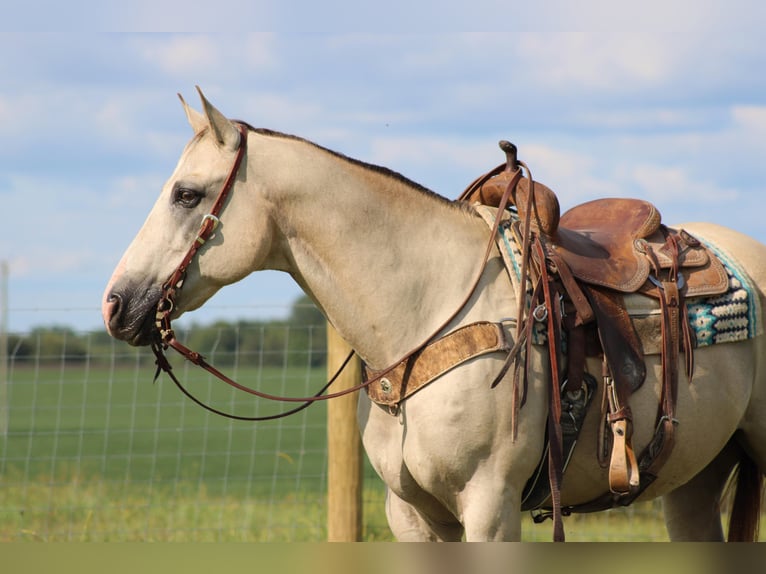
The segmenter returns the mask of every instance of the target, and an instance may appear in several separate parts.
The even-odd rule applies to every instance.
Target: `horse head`
[[[249,172],[247,154],[238,152],[246,152],[248,129],[229,120],[214,107],[198,89],[205,113],[197,112],[181,100],[194,133],[143,226],[124,254],[106,287],[102,303],[102,314],[108,333],[134,345],[148,345],[158,337],[155,322],[156,309],[163,294],[163,286],[179,267],[193,244],[197,242],[198,253],[189,261],[182,278],[183,289],[173,301],[173,317],[199,307],[223,286],[240,280],[263,262],[270,248],[268,215],[260,207],[262,203],[251,196],[259,187],[247,184]],[[216,229],[207,240],[199,240],[201,225],[207,219],[216,222]],[[230,193],[219,201],[223,185],[228,185]],[[213,209],[220,209],[220,219],[209,215]],[[262,231],[255,236],[251,231],[254,227]]]

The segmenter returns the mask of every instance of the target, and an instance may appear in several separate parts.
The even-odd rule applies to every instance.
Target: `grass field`
[[[206,413],[180,394],[165,376],[153,385],[153,358],[138,353],[132,366],[91,363],[52,365],[13,365],[9,390],[9,423],[6,435],[0,439],[0,541],[321,541],[326,539],[326,408],[319,404],[282,421],[258,423],[231,421]],[[666,540],[658,504],[649,503],[616,512],[568,517],[564,522],[569,540]],[[237,378],[268,392],[297,395],[311,394],[324,382],[325,369],[277,368],[251,368],[232,371]],[[223,384],[184,366],[176,359],[178,373],[201,399],[239,414],[266,414],[283,408],[232,393]],[[364,540],[391,540],[384,514],[384,495],[381,481],[367,467],[364,500]],[[550,522],[536,526],[525,517],[523,532],[524,540],[551,540]]]
[[[317,539],[317,529],[325,526],[322,517],[309,518],[308,506],[321,506],[326,488],[326,406],[319,404],[281,421],[254,423],[232,421],[207,413],[186,399],[165,376],[153,385],[153,360],[147,354],[137,354],[135,364],[118,368],[105,364],[67,362],[57,366],[14,365],[9,379],[9,428],[0,443],[0,539],[17,539],[22,529],[48,540],[52,533],[66,531],[65,536],[101,537],[94,525],[106,509],[114,507],[125,520],[132,513],[141,518],[144,526],[115,526],[103,537],[121,537],[128,530],[138,537],[163,529],[161,511],[176,528],[210,530],[211,518],[195,516],[192,507],[215,509],[216,516],[241,500],[248,509],[237,521],[215,520],[215,529],[243,526],[249,513],[259,518],[253,524],[265,523],[269,534],[255,533],[256,537],[275,537],[277,519],[262,521],[263,512],[275,517],[280,506],[292,505],[300,520],[278,519],[295,526],[314,521],[305,538]],[[300,395],[312,394],[325,380],[324,369],[276,368],[252,368],[233,371],[236,376],[270,393]],[[242,414],[269,414],[284,408],[232,393],[226,386],[176,361],[178,372],[196,395],[218,407]],[[72,525],[59,527],[59,522],[71,520]],[[150,525],[157,518],[160,528]],[[150,535],[165,538],[173,534]]]
[[[207,413],[182,396],[166,376],[152,384],[153,367],[148,358],[137,362],[134,368],[68,364],[63,368],[18,367],[12,371],[9,392],[9,426],[0,461],[0,472],[16,471],[28,478],[41,475],[58,478],[63,475],[100,476],[106,481],[153,482],[180,479],[204,483],[212,494],[229,490],[243,477],[251,493],[268,493],[304,489],[319,491],[324,488],[326,409],[320,404],[282,421],[259,423],[232,421]],[[180,364],[177,368],[195,394],[219,408],[242,414],[269,414],[285,408],[235,394],[223,384]],[[268,392],[299,395],[312,393],[324,380],[323,370],[273,368],[240,370],[234,374]],[[297,471],[293,484],[273,480],[289,468]],[[235,478],[229,485],[226,478]]]

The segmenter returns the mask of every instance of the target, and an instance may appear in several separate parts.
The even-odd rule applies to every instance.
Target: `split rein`
[[[155,316],[155,325],[159,334],[158,340],[152,343],[151,348],[156,358],[155,382],[161,372],[165,372],[184,395],[205,410],[230,419],[246,421],[262,421],[278,419],[297,413],[318,401],[324,401],[356,392],[383,378],[401,364],[420,352],[438,336],[468,302],[478,286],[490,256],[503,214],[513,189],[521,177],[521,169],[517,166],[501,201],[486,250],[477,274],[465,299],[449,317],[421,344],[403,356],[399,361],[359,384],[335,393],[324,394],[340,375],[356,353],[352,350],[328,382],[315,394],[309,397],[285,397],[268,394],[238,383],[224,374],[207,362],[201,354],[190,349],[177,340],[171,324],[171,315],[175,307],[175,299],[182,288],[189,267],[200,249],[213,235],[220,222],[219,216],[232,189],[247,149],[247,126],[238,123],[240,142],[234,163],[209,213],[204,216],[198,233],[180,264],[163,285]],[[234,388],[262,399],[279,402],[303,403],[296,407],[273,415],[257,416],[243,416],[225,412],[206,404],[190,392],[176,376],[164,351],[171,347],[188,360]],[[498,172],[498,167],[468,186],[470,191]],[[511,351],[506,365],[496,379],[493,386],[504,376],[511,359],[515,356],[519,342]]]

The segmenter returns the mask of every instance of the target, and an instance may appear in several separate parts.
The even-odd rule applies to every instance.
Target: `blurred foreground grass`
[[[210,494],[204,485],[194,481],[179,481],[171,485],[122,484],[93,478],[83,479],[73,478],[67,482],[40,480],[23,484],[4,484],[0,479],[0,542],[25,541],[61,542],[66,541],[121,542],[153,541],[160,542],[320,542],[326,539],[326,499],[315,492],[289,493],[277,498],[250,496]],[[655,502],[604,513],[565,517],[565,528],[568,541],[667,541],[659,503]],[[385,518],[385,495],[381,487],[365,488],[363,513],[364,523],[363,540],[368,541],[389,541],[393,539]],[[535,525],[526,513],[523,519],[523,541],[549,541],[551,537],[551,522]]]
[[[190,481],[180,481],[171,486],[123,485],[96,479],[84,480],[74,479],[67,483],[47,483],[43,480],[16,486],[0,483],[0,542],[311,542],[326,541],[326,498],[313,492],[286,494],[278,498],[209,494],[203,485]],[[573,515],[564,519],[567,540],[571,542],[667,542],[660,501],[654,501],[602,513]],[[385,518],[385,496],[383,488],[365,488],[363,496],[363,541],[384,542],[393,540]],[[552,532],[550,521],[535,525],[526,513],[522,525],[522,541],[550,541]]]

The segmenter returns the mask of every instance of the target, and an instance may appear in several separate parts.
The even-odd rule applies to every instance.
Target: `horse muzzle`
[[[144,288],[118,284],[107,287],[102,304],[102,315],[107,332],[114,338],[125,341],[134,346],[146,346],[158,340],[159,336],[155,323],[156,310],[161,294],[161,288],[153,286]]]

